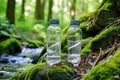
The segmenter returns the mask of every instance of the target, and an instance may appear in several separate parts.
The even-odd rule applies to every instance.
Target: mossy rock
[[[99,50],[100,48],[104,49],[111,45],[116,41],[120,42],[118,41],[120,41],[118,34],[120,33],[120,26],[114,26],[116,27],[111,27],[105,30],[104,30],[99,34],[94,37],[85,47],[84,49],[83,47],[82,54],[84,56],[90,53],[91,52],[93,52]]]
[[[98,29],[96,26],[96,29],[101,30],[106,26],[113,22],[116,17],[118,16],[116,12],[111,10],[105,9],[101,9],[103,10],[98,10],[98,12],[95,18],[95,22],[98,26]]]
[[[11,80],[72,80],[73,72],[73,70],[69,67],[65,65],[59,65],[57,66],[55,65],[51,67],[49,66],[45,63],[38,63],[40,64],[35,64],[37,65],[32,66],[28,69],[25,71],[21,73],[19,73],[15,76],[10,79]]]
[[[91,20],[92,21],[88,21],[90,22],[86,24],[88,24],[86,27],[86,33],[85,30],[85,26],[83,29],[85,33],[89,36],[95,36],[97,34],[107,26],[113,23],[118,16],[118,13],[115,11],[107,9],[98,9],[97,12],[96,12]]]
[[[117,7],[119,3],[120,5],[119,1],[111,0],[103,0],[103,1],[100,5],[96,10],[96,11],[92,13],[87,13],[86,15],[86,13],[80,16],[79,19],[81,23],[80,26],[82,30],[83,34],[83,38],[89,37],[93,36],[93,37],[97,34],[107,26],[113,23],[116,19],[117,18],[120,16],[118,10],[118,8],[120,8],[120,7],[118,7]],[[117,3],[117,6],[116,5]]]
[[[28,44],[27,47],[32,48],[37,48],[44,45],[44,42],[43,42],[36,40],[29,39],[25,39],[25,40]]]
[[[81,79],[84,80],[118,80],[114,78],[116,77],[114,76],[120,76],[120,58],[119,60],[120,54],[120,47],[116,52],[114,56],[113,57],[108,59],[107,61],[103,63],[104,62],[100,63],[96,66],[88,73]]]
[[[4,41],[0,42],[0,55],[3,54],[10,54],[14,55],[20,53],[22,49],[22,45],[21,44],[17,39],[13,38],[10,38]]]

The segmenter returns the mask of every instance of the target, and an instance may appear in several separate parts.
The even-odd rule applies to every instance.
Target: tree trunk
[[[52,10],[53,4],[53,0],[49,0],[49,6],[48,17],[48,21],[49,21],[51,17],[52,19]]]
[[[45,0],[36,0],[35,15],[35,19],[38,20],[44,20],[44,9],[45,5],[43,4],[45,4]]]
[[[25,10],[25,0],[22,0],[21,11],[20,21],[24,21],[25,19],[25,14],[24,16]]]
[[[8,19],[11,24],[15,24],[15,0],[8,0],[7,5],[6,18]]]
[[[76,10],[75,4],[76,6],[76,0],[72,0],[71,4],[72,3],[71,9],[70,7],[71,17],[72,19],[76,19],[75,18],[76,11],[75,13]]]

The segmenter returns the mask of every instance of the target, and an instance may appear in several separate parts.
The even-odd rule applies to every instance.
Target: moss
[[[117,80],[113,78],[115,77],[113,76],[119,75],[120,77],[120,58],[119,60],[120,54],[120,47],[116,52],[114,56],[106,61],[105,63],[100,63],[96,66],[88,73],[81,79],[84,80]]]
[[[89,37],[85,39],[82,39],[82,48],[84,48],[93,38],[94,37]]]
[[[114,10],[116,6],[115,2],[117,1],[113,0],[103,0],[98,9],[110,9]]]
[[[89,24],[89,22],[82,22],[81,24],[80,22],[80,27],[82,31],[83,34],[82,35],[83,38],[85,38],[89,36],[88,33],[87,28]]]
[[[67,31],[70,26],[69,23],[62,31],[63,35],[65,35]]]
[[[104,5],[99,9],[113,9],[114,8],[114,4],[111,2],[105,2]]]
[[[82,22],[81,24],[80,22],[80,27],[82,30],[82,32],[86,31],[87,25],[88,27],[89,22]]]
[[[81,15],[80,15],[79,19],[81,23],[84,22],[90,21],[89,20],[89,19],[94,13],[95,12],[91,12],[89,13],[85,13]]]
[[[20,52],[21,52],[22,45],[21,44],[18,40],[14,38],[9,38],[11,39],[8,39],[4,41],[0,42],[0,54],[7,54],[5,53],[15,55],[16,54]]]
[[[95,23],[99,26],[95,27],[95,28],[99,30],[101,30],[106,26],[113,22],[116,17],[117,17],[117,13],[114,11],[106,9],[101,9],[103,10],[98,10],[98,12],[95,18]]]
[[[117,35],[120,33],[120,26],[115,26],[117,27],[111,27],[105,30],[104,30],[99,34],[94,37],[85,47],[82,51],[82,56],[84,56],[91,52],[93,52],[99,50],[99,48],[105,49],[106,48],[112,44],[113,44],[115,40],[119,38]]]
[[[68,54],[66,53],[61,53],[60,57],[61,55],[61,60],[66,61],[67,61]]]
[[[86,36],[95,36],[97,34],[107,26],[113,23],[118,16],[118,13],[116,11],[107,9],[98,9],[96,13],[94,15],[90,22],[89,22],[87,27],[86,28],[86,32],[84,32],[88,35]]]
[[[32,48],[36,48],[44,45],[45,44],[40,41],[36,40],[26,39],[27,44],[28,43],[27,47]]]
[[[68,53],[68,45],[67,44],[63,45],[63,48],[62,48],[62,53]],[[66,42],[67,43],[67,42]]]
[[[73,70],[69,67],[65,65],[61,65],[55,66],[55,65],[51,67],[49,66],[45,63],[41,63],[37,64],[31,67],[25,71],[20,74],[17,74],[16,77],[11,78],[11,80],[70,80],[73,75]],[[22,77],[23,76],[25,77]]]
[[[84,38],[92,36],[94,36],[102,30],[108,25],[112,23],[118,16],[119,18],[119,14],[118,11],[115,10],[117,10],[115,0],[103,0],[103,1],[100,6],[101,7],[97,8],[95,12],[86,14],[86,13],[80,16],[79,20],[80,20],[82,28],[81,26],[81,28],[83,32],[83,36]]]
[[[62,37],[62,46],[61,44],[62,53],[67,53],[67,48],[66,50],[67,46],[67,35],[65,33]]]

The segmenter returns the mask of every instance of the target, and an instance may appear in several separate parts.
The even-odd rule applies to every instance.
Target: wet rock
[[[3,76],[13,76],[15,74],[13,72],[1,71],[0,70],[0,75]]]
[[[5,63],[3,64],[9,63],[9,59],[5,58],[0,58],[0,63]]]

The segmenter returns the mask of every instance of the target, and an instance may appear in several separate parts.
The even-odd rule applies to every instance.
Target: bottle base
[[[59,63],[61,59],[60,56],[47,56],[46,59],[48,64],[51,66],[54,64],[55,64]]]
[[[79,54],[70,54],[68,57],[68,62],[70,62],[74,64],[74,66],[78,66],[81,60],[81,58]]]

